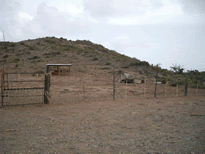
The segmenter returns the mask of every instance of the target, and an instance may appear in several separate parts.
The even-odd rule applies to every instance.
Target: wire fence
[[[140,99],[154,98],[155,88],[155,82],[147,79],[147,82],[138,84],[139,83],[120,83],[117,77],[115,81],[115,87],[112,79],[106,80],[101,78],[97,79],[89,78],[84,78],[82,75],[82,79],[78,77],[74,76],[51,76],[51,87],[52,103],[59,103],[59,102],[63,103],[92,102],[112,101],[114,97],[116,101],[117,100]],[[174,97],[180,97],[184,96],[185,85],[179,85],[175,87],[170,85],[170,82],[165,84],[157,84],[156,96],[157,98]],[[188,85],[187,96],[200,96],[205,95],[205,89],[200,89],[192,88]],[[113,88],[115,88],[115,93],[113,89]],[[115,95],[115,97],[112,96]]]
[[[43,103],[44,101],[44,74],[26,73],[3,73],[1,76],[1,90],[0,94],[1,98],[1,103],[2,107],[4,105],[8,106],[9,105],[19,105],[32,104],[36,104]]]

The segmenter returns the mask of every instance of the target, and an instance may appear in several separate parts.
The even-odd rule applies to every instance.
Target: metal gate
[[[50,85],[46,79],[48,78],[49,74],[39,73],[7,73],[3,72],[1,78],[1,104],[2,106],[13,105],[17,105],[36,104],[49,103],[49,89]]]

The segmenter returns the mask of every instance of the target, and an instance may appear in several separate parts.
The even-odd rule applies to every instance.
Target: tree
[[[183,74],[184,69],[182,65],[172,64],[172,66],[170,67],[172,71],[174,71],[175,74]]]

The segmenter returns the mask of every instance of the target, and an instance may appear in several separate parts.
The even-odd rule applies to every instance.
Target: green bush
[[[37,56],[33,56],[33,57],[27,59],[30,60],[39,59],[41,57]]]
[[[29,46],[30,51],[31,50],[36,50],[31,46]]]
[[[99,59],[96,57],[91,60],[96,61]]]
[[[149,63],[145,61],[140,61],[142,62],[138,62],[134,63],[132,62],[131,61],[130,66],[149,66]]]
[[[112,65],[110,64],[112,63],[108,62],[104,65]]]
[[[8,58],[8,55],[4,55],[6,56],[3,56],[3,58]]]
[[[47,39],[44,41],[50,44],[56,44],[56,41],[51,39]]]
[[[45,53],[42,55],[51,55],[51,53]]]
[[[128,66],[124,66],[120,68],[126,68],[127,69],[131,67]]]
[[[118,70],[118,74],[123,74],[123,70],[119,69],[121,70]]]
[[[12,60],[14,61],[12,62],[16,63],[21,60],[18,58],[16,58]]]
[[[25,45],[25,43],[23,42],[21,42],[20,45]]]
[[[17,53],[16,56],[24,55],[23,54],[23,53]]]
[[[16,64],[15,67],[18,67],[18,64]]]
[[[16,44],[15,43],[11,43],[10,47],[11,45],[11,47],[15,47]]]
[[[31,52],[29,51],[27,51],[26,54],[31,54]]]

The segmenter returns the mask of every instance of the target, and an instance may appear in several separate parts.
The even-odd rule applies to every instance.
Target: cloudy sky
[[[147,61],[151,64],[161,63],[161,67],[169,69],[171,65],[176,63],[182,65],[187,69],[197,69],[201,71],[205,71],[205,0],[68,0],[60,0],[56,1],[52,0],[0,0],[0,41],[3,41],[2,30],[4,30],[6,41],[11,41],[15,42],[23,40],[32,39],[49,36],[62,37],[72,40],[89,40],[95,43],[104,45],[105,47],[126,55],[142,60]]]

